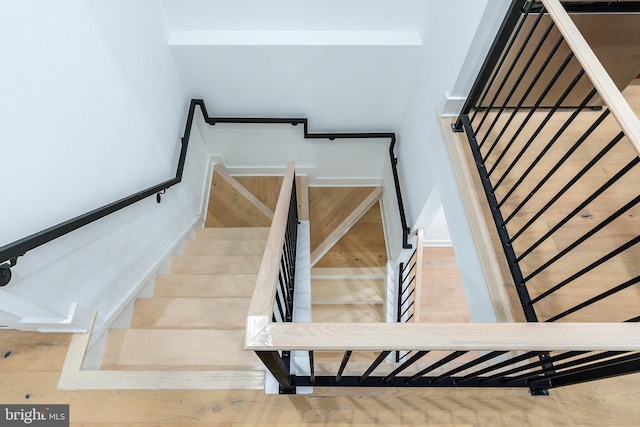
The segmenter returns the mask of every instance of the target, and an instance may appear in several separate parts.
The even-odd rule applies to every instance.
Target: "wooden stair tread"
[[[210,275],[194,274],[164,274],[157,276],[154,291],[154,297],[251,297],[257,278],[257,274],[214,274]]]
[[[244,329],[250,298],[137,298],[135,305],[133,318],[130,327],[134,329],[147,328],[196,328],[229,329]]]
[[[348,302],[354,304],[383,304],[383,281],[379,279],[312,279],[311,286],[312,304],[327,304],[344,303]]]
[[[195,240],[266,240],[268,236],[270,228],[268,227],[209,227],[207,228],[200,228],[196,230],[196,235]]]
[[[317,323],[362,323],[381,322],[384,318],[382,305],[378,304],[314,304],[312,307],[312,322]]]
[[[211,256],[197,255],[183,255],[173,257],[171,265],[171,273],[178,273],[205,274],[230,273],[257,273],[263,256],[245,255],[233,255],[227,256],[215,255]]]
[[[266,240],[194,240],[185,242],[184,255],[263,255],[266,244]]]
[[[109,334],[101,368],[108,369],[141,369],[158,370],[169,369],[173,370],[186,369],[254,370],[263,370],[260,360],[253,352],[244,350],[244,330],[238,330],[177,329],[112,329]]]

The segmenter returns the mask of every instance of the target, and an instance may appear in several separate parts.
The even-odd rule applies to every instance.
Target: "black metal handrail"
[[[146,198],[155,195],[159,203],[161,193],[181,182],[196,106],[200,106],[205,122],[212,126],[218,123],[275,124],[279,123],[295,125],[303,124],[304,138],[309,139],[357,139],[386,138],[390,140],[389,152],[403,233],[403,248],[411,248],[408,239],[410,229],[407,224],[397,168],[397,160],[395,154],[396,134],[391,132],[381,133],[313,133],[308,131],[308,118],[247,118],[209,117],[203,99],[191,99],[184,134],[181,140],[182,145],[175,177],[159,184],[99,208],[16,241],[0,247],[0,287],[8,284],[11,278],[11,272],[10,268],[16,265],[18,257],[24,256],[27,252]]]
[[[89,224],[155,194],[159,204],[161,199],[161,194],[169,188],[181,182],[184,168],[192,125],[196,107],[200,106],[203,112],[206,111],[203,100],[192,99],[190,105],[183,137],[181,139],[181,148],[175,177],[114,202],[91,211],[16,241],[0,247],[0,263],[5,263],[0,265],[0,286],[4,286],[9,283],[11,276],[10,268],[16,265],[18,257],[24,256],[27,252]]]
[[[397,202],[399,211],[403,236],[403,249],[411,249],[412,245],[408,243],[410,231],[406,217],[397,166],[398,159],[395,155],[395,148],[397,140],[394,132],[310,132],[308,128],[308,118],[284,118],[250,117],[243,118],[231,117],[208,117],[205,108],[202,109],[206,124],[213,125],[220,123],[253,124],[290,124],[294,126],[301,124],[303,125],[303,137],[306,139],[327,139],[331,141],[338,139],[366,139],[385,138],[390,140],[389,153]]]

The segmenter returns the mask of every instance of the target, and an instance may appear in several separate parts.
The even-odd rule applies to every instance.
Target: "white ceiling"
[[[252,0],[164,0],[170,30],[192,30],[239,31],[243,30],[264,31],[274,30],[279,31],[302,31],[306,30],[321,31],[418,31],[422,34],[427,6],[434,7],[434,3],[423,0],[327,0],[320,1],[302,0],[297,1],[285,0],[258,1]]]

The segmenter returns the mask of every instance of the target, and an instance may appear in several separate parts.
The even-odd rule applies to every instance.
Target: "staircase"
[[[183,255],[173,257],[170,274],[158,275],[153,297],[137,299],[131,324],[129,329],[114,329],[110,331],[101,370],[206,370],[225,371],[235,387],[246,388],[243,383],[255,385],[257,377],[264,381],[264,369],[254,353],[244,351],[244,330],[246,315],[268,233],[268,228],[255,227],[251,228],[207,228],[198,230],[195,239],[186,243]]]
[[[233,177],[217,165],[213,176],[205,228],[198,229],[193,239],[185,243],[183,253],[172,258],[170,273],[157,276],[153,296],[136,300],[129,329],[112,329],[109,334],[100,370],[157,371],[214,371],[223,373],[219,388],[260,389],[264,387],[265,369],[254,352],[244,350],[245,326],[247,311],[264,251],[282,177]],[[315,187],[308,190],[304,177],[298,179],[299,209],[301,213],[309,211],[312,240],[312,253],[317,267],[312,269],[312,322],[384,322],[384,308],[386,252],[378,202],[381,192],[379,187]],[[335,358],[327,354],[325,360],[331,363]]]

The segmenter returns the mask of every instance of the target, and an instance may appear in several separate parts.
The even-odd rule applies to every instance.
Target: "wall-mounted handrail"
[[[399,211],[403,236],[403,249],[409,249],[413,248],[408,242],[410,231],[406,217],[397,166],[398,159],[395,155],[396,138],[396,134],[392,132],[334,132],[330,133],[322,132],[310,132],[308,126],[308,118],[279,118],[257,117],[210,117],[207,115],[206,108],[203,108],[204,121],[211,126],[220,123],[253,124],[290,124],[296,126],[302,123],[303,127],[303,135],[305,139],[327,139],[331,141],[338,139],[375,139],[373,138],[389,139],[390,143],[389,148],[389,153],[397,202]]]
[[[0,247],[0,287],[8,284],[11,278],[10,268],[16,264],[17,258],[23,256],[29,251],[69,233],[148,197],[156,195],[160,201],[160,193],[181,182],[196,106],[200,106],[205,122],[211,125],[218,123],[275,124],[279,123],[295,125],[302,124],[305,139],[355,139],[388,138],[390,142],[389,152],[402,228],[403,232],[403,248],[411,248],[408,239],[410,229],[407,224],[397,168],[397,159],[394,153],[396,141],[396,134],[391,132],[347,133],[322,133],[308,132],[308,118],[278,118],[252,117],[244,118],[212,117],[208,115],[204,100],[200,99],[192,99],[190,103],[177,169],[175,177],[152,187],[61,223],[16,241]]]
[[[9,262],[0,266],[0,287],[8,284],[11,278],[10,268],[16,264],[18,257],[24,256],[27,252],[65,235],[148,197],[156,195],[160,201],[160,193],[181,182],[184,168],[192,125],[196,106],[200,106],[203,112],[206,111],[202,100],[193,99],[190,104],[184,134],[181,140],[181,148],[175,177],[114,202],[91,211],[16,241],[0,247],[0,263]]]

